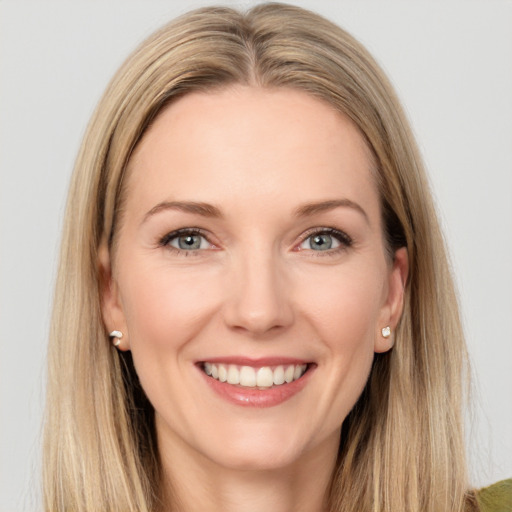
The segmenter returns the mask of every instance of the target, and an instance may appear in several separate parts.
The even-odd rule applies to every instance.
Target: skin
[[[131,350],[141,383],[155,409],[158,439],[165,472],[181,511],[319,511],[325,507],[325,494],[335,464],[341,425],[366,383],[375,352],[389,351],[394,337],[382,338],[381,329],[389,325],[393,330],[400,318],[408,256],[402,248],[391,259],[385,249],[378,192],[372,176],[372,160],[359,132],[349,120],[319,100],[299,91],[238,86],[207,93],[192,93],[175,102],[159,115],[136,149],[129,166],[126,206],[118,235],[118,246],[112,260],[104,245],[100,254],[104,276],[103,310],[106,327],[124,332],[120,350]],[[314,363],[303,390],[273,408],[243,407],[227,401],[211,390],[196,362],[224,356],[265,357],[291,357]],[[178,240],[164,237],[178,228],[201,228],[200,249],[177,252]],[[219,210],[220,218],[156,205],[176,201],[206,202]],[[345,238],[327,238],[334,246],[324,252],[312,243],[312,230],[321,231],[331,227],[346,234]],[[352,203],[295,214],[305,204],[339,200]]]

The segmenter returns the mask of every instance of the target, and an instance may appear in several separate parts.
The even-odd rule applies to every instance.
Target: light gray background
[[[342,25],[365,43],[389,73],[404,102],[429,169],[454,264],[475,376],[475,397],[469,436],[472,458],[472,482],[480,486],[512,475],[512,3],[508,1],[360,1],[297,0],[297,4],[316,10]],[[0,0],[0,338],[0,512],[37,511],[40,427],[44,390],[45,349],[56,258],[65,194],[72,166],[86,123],[106,83],[129,51],[154,29],[179,13],[212,1],[48,1]],[[223,4],[246,7],[257,2],[227,2]]]

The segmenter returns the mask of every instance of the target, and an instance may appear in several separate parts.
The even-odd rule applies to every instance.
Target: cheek
[[[190,349],[194,347],[194,341],[217,309],[218,291],[214,284],[214,277],[197,271],[191,272],[186,269],[174,269],[164,264],[150,266],[132,265],[129,272],[124,275],[122,292],[124,312],[132,357],[141,385],[156,411],[173,411],[172,418],[167,417],[167,421],[175,425],[188,423],[185,412],[193,400],[187,393],[187,389],[193,389],[189,368],[192,360]]]
[[[158,361],[163,352],[174,353],[178,356],[179,352],[196,333],[201,330],[203,324],[215,309],[218,298],[218,290],[215,285],[215,277],[204,272],[192,271],[185,269],[176,270],[163,265],[156,268],[139,268],[138,272],[127,273],[123,281],[125,285],[122,291],[124,313],[130,340],[130,346],[136,360],[153,360]],[[132,269],[138,267],[133,264]]]
[[[368,271],[369,266],[364,266],[359,273],[356,268],[337,269],[323,280],[329,286],[320,287],[312,281],[304,284],[303,305],[304,316],[308,319],[308,324],[314,327],[316,336],[323,349],[323,392],[318,406],[327,411],[324,427],[327,432],[339,427],[358,399],[367,381],[374,356],[375,336],[377,331],[382,301],[383,280],[380,274]]]
[[[383,283],[382,274],[367,270],[372,267],[362,265],[357,267],[351,266],[344,268],[332,268],[322,276],[309,274],[304,276],[300,288],[302,306],[304,313],[321,333],[321,337],[334,350],[355,349],[365,342],[373,344],[375,330],[383,300]]]

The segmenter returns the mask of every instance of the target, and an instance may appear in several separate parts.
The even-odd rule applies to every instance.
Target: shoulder
[[[512,512],[512,479],[508,479],[496,483],[488,487],[479,490],[476,494],[479,506],[481,512]]]

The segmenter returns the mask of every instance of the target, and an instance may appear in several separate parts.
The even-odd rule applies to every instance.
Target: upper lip
[[[309,364],[313,361],[299,358],[287,357],[271,357],[253,358],[238,356],[223,356],[219,357],[207,358],[198,361],[198,365],[205,362],[221,364],[229,364],[241,366],[247,366],[257,368],[269,366],[292,365],[298,365]]]

